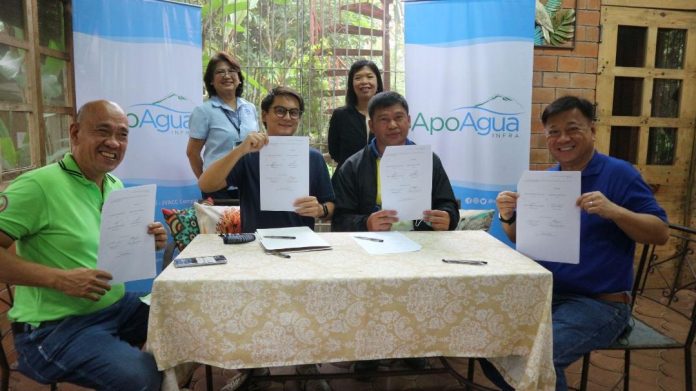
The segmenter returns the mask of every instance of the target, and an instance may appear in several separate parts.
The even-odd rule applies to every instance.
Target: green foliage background
[[[335,77],[330,74],[332,70],[347,71],[351,63],[359,58],[367,58],[374,61],[384,72],[382,55],[353,57],[334,54],[334,48],[369,49],[382,50],[382,38],[336,32],[335,26],[356,26],[364,28],[381,29],[381,20],[346,10],[347,5],[358,2],[342,0],[302,0],[298,1],[272,0],[190,0],[186,3],[202,6],[203,52],[202,62],[204,71],[210,57],[218,51],[227,51],[240,61],[245,78],[244,98],[259,106],[262,98],[273,86],[284,85],[298,90],[305,100],[306,109],[298,134],[309,135],[314,146],[326,151],[326,136],[331,109],[344,104],[345,77]],[[403,40],[397,21],[390,26],[390,35],[393,57],[392,64],[402,64]],[[390,9],[391,13],[400,12],[401,2],[395,2]],[[381,1],[366,1],[377,7],[382,7]],[[392,20],[400,20],[399,15],[392,15]]]

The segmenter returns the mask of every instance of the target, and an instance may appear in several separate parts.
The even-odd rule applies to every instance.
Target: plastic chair
[[[645,299],[653,301],[665,307],[671,312],[689,321],[687,337],[680,341],[650,326],[636,317],[634,312],[631,322],[632,329],[607,348],[599,350],[624,350],[624,367],[623,376],[624,390],[629,391],[631,351],[636,350],[659,349],[684,349],[685,390],[689,391],[693,390],[691,349],[696,331],[696,305],[685,313],[674,308],[674,289],[670,287],[664,300],[657,300],[643,295]],[[674,238],[670,243],[676,243],[676,253],[681,254],[678,258],[678,269],[694,261],[694,252],[696,248],[696,233],[695,229],[670,224],[670,235]],[[643,249],[633,288],[633,306],[640,285],[642,294],[647,274],[654,271],[652,266],[646,268],[646,265],[655,265],[661,263],[655,250],[657,246],[645,244]],[[587,385],[589,374],[590,352],[583,357],[580,390],[587,390]],[[666,259],[675,259],[674,255],[669,255]],[[677,276],[682,270],[676,270]]]

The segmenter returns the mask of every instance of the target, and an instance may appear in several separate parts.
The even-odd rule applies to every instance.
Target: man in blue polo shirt
[[[635,242],[662,244],[668,240],[667,216],[638,172],[630,163],[601,154],[594,149],[595,130],[593,105],[587,100],[566,95],[547,106],[542,115],[548,149],[559,164],[551,169],[557,171],[581,171],[581,195],[575,203],[581,208],[580,264],[539,262],[553,273],[554,291],[552,309],[553,335],[553,355],[557,378],[555,390],[567,390],[564,368],[589,352],[609,345],[625,330],[629,321]],[[504,190],[496,198],[499,216],[507,236],[514,242],[516,236],[515,211],[519,194]],[[489,378],[504,389],[511,389],[488,361],[481,364]]]
[[[96,269],[100,233],[101,207],[111,191],[123,188],[121,181],[109,174],[124,158],[128,140],[128,121],[122,109],[113,102],[96,101],[85,104],[78,113],[76,122],[70,126],[71,151],[61,161],[29,172],[17,178],[0,196],[0,281],[16,285],[14,305],[9,312],[18,358],[18,370],[40,383],[68,382],[100,390],[158,390],[162,379],[153,356],[140,350],[146,338],[149,307],[139,300],[139,295],[125,292],[123,283],[110,285],[111,273]],[[166,232],[159,222],[142,228],[153,234],[156,248],[163,248],[167,239]],[[16,255],[6,249],[16,243]]]

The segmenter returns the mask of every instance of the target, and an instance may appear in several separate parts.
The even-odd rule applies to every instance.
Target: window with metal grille
[[[74,108],[74,86],[72,74],[69,0],[3,0],[3,5],[0,9],[0,182],[5,182],[28,170],[60,159],[69,149],[69,126]]]

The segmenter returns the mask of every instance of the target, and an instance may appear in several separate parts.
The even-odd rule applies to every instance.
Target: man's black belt
[[[631,294],[628,292],[618,292],[614,293],[608,293],[596,294],[590,297],[600,300],[617,303],[630,304],[631,302]]]
[[[28,323],[22,322],[11,322],[11,328],[14,335],[23,334],[21,333],[31,332],[39,328],[52,325],[56,325],[62,322],[62,319],[60,320],[44,321],[40,323],[38,327],[35,327]]]

